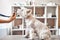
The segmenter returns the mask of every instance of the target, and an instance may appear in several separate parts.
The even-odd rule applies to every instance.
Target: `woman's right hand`
[[[15,18],[16,20],[16,13],[12,13],[14,14],[10,17],[10,22],[14,20]]]

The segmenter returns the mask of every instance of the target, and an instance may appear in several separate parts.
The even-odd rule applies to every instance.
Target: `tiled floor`
[[[2,38],[0,38],[0,40],[30,40],[28,39],[18,35],[14,35],[12,36],[6,36]],[[60,40],[60,36],[52,36],[52,39],[50,40]],[[36,38],[36,40],[37,40],[37,39]]]

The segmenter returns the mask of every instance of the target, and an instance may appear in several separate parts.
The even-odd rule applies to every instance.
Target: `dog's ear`
[[[32,9],[30,9],[30,13],[32,13]]]
[[[28,9],[27,13],[28,15],[32,14],[32,9]]]

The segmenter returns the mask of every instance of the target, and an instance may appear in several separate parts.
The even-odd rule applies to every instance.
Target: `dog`
[[[50,37],[51,37],[51,33],[48,27],[43,23],[35,18],[32,14],[32,10],[30,9],[25,8],[24,7],[20,9],[20,11],[17,12],[20,13],[21,15],[25,19],[25,23],[26,23],[26,36],[25,37],[29,38],[29,39],[34,39],[36,37],[36,35],[38,35],[39,40],[41,39],[44,39],[44,40],[50,40]],[[21,12],[21,13],[20,12]]]

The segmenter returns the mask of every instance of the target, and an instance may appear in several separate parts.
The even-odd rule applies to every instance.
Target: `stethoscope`
[[[0,15],[0,16],[5,17],[11,17],[6,15],[1,14]]]

